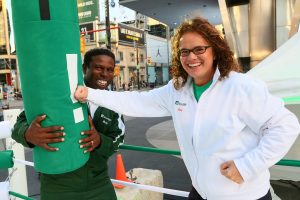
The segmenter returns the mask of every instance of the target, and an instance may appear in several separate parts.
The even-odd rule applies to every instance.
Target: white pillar
[[[15,170],[13,174],[10,178],[10,191],[13,191],[19,193],[23,195],[28,196],[27,179],[26,173],[26,169],[25,165],[21,164],[15,163],[13,168],[9,169],[9,174],[14,170]],[[11,138],[7,138],[6,141],[6,149],[9,150],[13,150],[14,154],[15,159],[25,160],[25,157],[24,148],[21,144],[17,143]],[[20,109],[11,109],[9,110],[5,110],[3,111],[4,119],[5,121],[9,121],[12,129],[16,121],[17,117],[20,113]]]

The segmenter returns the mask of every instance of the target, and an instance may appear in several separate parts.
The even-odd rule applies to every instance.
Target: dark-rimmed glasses
[[[213,47],[211,46],[198,46],[192,49],[180,49],[179,51],[179,55],[182,57],[186,57],[191,53],[189,52],[193,52],[196,55],[204,54],[209,47]]]

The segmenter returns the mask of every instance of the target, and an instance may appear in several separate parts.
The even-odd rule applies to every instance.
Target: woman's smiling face
[[[210,81],[213,77],[215,71],[215,67],[213,66],[214,56],[213,48],[210,45],[201,35],[196,32],[187,32],[182,35],[179,42],[179,48],[181,53],[180,60],[182,65],[184,69],[188,74],[188,75],[192,77],[195,83],[200,86],[205,84]],[[194,51],[189,52],[185,50],[194,50]],[[196,47],[200,47],[196,49]]]

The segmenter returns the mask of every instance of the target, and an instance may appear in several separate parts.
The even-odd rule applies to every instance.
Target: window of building
[[[157,24],[155,25],[151,25],[150,27],[150,31],[148,32],[149,34],[164,38],[166,38],[166,26],[165,26],[161,24]]]
[[[140,54],[139,57],[139,62],[142,63],[144,62],[144,54]]]
[[[119,60],[122,61],[123,61],[123,52],[120,51],[119,54]]]
[[[131,62],[134,62],[135,60],[135,54],[131,52],[130,54],[130,58]]]

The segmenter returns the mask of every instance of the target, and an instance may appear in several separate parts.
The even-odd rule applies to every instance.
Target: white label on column
[[[11,126],[9,121],[3,121],[1,122],[0,123],[0,139],[7,138],[11,137]]]
[[[11,199],[9,197],[9,182],[7,181],[5,182],[0,182],[0,195],[2,200],[7,200]]]
[[[70,98],[71,98],[73,103],[75,103],[78,101],[74,98],[74,94],[78,84],[78,79],[77,62],[77,54],[66,54],[67,63],[67,67],[69,82],[70,90],[71,94]]]
[[[74,119],[75,123],[78,123],[84,120],[83,112],[82,107],[80,107],[78,108],[73,110]]]

